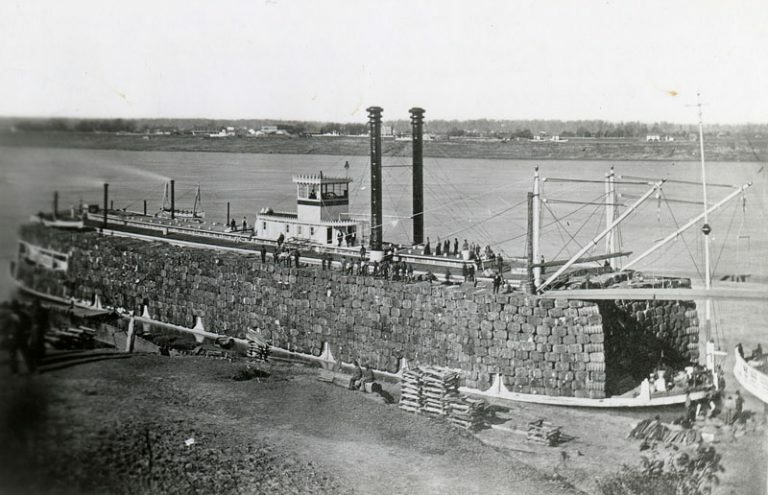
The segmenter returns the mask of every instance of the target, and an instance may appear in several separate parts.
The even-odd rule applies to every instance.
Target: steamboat
[[[220,253],[285,260],[300,256],[304,266],[358,267],[343,283],[367,285],[361,279],[375,273],[375,266],[401,263],[412,267],[416,279],[377,281],[381,284],[420,285],[412,303],[421,305],[418,323],[425,329],[435,329],[434,316],[427,316],[433,292],[448,323],[438,328],[452,335],[451,353],[442,361],[439,352],[429,358],[430,363],[459,369],[467,379],[461,392],[507,400],[582,407],[654,407],[702,399],[723,387],[718,351],[709,336],[710,300],[731,295],[711,289],[709,265],[704,290],[692,289],[689,280],[672,277],[646,276],[629,268],[692,227],[701,224],[708,264],[709,215],[750,188],[750,183],[739,186],[712,206],[706,201],[706,179],[702,152],[704,211],[645,252],[619,267],[617,260],[633,253],[617,250],[616,229],[637,207],[660,190],[665,180],[634,179],[634,184],[646,184],[648,190],[620,213],[616,184],[629,181],[608,173],[605,178],[605,228],[570,259],[543,261],[540,244],[542,196],[541,186],[546,180],[535,169],[532,190],[528,195],[527,249],[524,257],[503,256],[463,248],[434,253],[424,235],[423,164],[423,108],[412,108],[413,245],[394,245],[383,240],[382,194],[381,107],[368,108],[371,146],[371,218],[363,219],[349,211],[350,179],[319,174],[294,176],[296,212],[261,209],[250,225],[228,218],[224,227],[204,226],[198,185],[194,208],[188,212],[176,210],[174,180],[167,185],[163,210],[157,215],[109,209],[109,186],[105,184],[102,208],[84,208],[75,225],[48,223],[38,216],[45,228],[82,228],[100,236],[169,244],[183,250],[201,248]],[[244,334],[255,335],[252,328],[225,335],[207,330],[199,314],[191,326],[149,316],[154,309],[146,298],[140,309],[132,310],[103,302],[97,293],[87,302],[64,290],[58,292],[35,287],[33,271],[50,270],[69,276],[71,252],[59,251],[29,239],[21,239],[13,276],[21,291],[54,304],[96,312],[116,312],[132,334],[137,324],[192,334],[198,341],[226,339],[244,349],[250,345]],[[347,347],[363,345],[352,337],[338,337],[333,345],[319,336],[312,337],[323,346],[296,346],[283,334],[302,330],[276,326],[262,343],[276,352],[317,361],[327,365],[352,366]],[[413,362],[429,351],[419,328],[409,328],[409,319],[385,329],[381,318],[373,318],[372,334],[387,341],[382,332],[406,333],[399,348],[376,373],[397,378]],[[328,288],[327,301],[305,303],[310,312],[341,305],[337,310],[360,307],[352,298],[336,301]],[[494,281],[494,293],[475,284],[464,291],[468,263],[477,266],[480,282]],[[638,370],[622,347],[641,350],[650,356]],[[705,299],[705,319],[701,329],[694,299]],[[404,305],[386,313],[392,321],[401,321]],[[605,246],[605,254],[588,254],[601,241]],[[664,349],[673,351],[674,358],[664,362]],[[311,332],[312,322],[293,323]],[[318,335],[330,333],[316,324]],[[630,342],[640,336],[645,344]],[[281,274],[278,284],[288,285]],[[437,282],[441,289],[429,289]]]

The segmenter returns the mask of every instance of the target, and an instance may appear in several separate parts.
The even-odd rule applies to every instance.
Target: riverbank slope
[[[364,136],[315,137],[307,138],[279,136],[214,138],[186,135],[122,135],[106,133],[46,132],[0,132],[0,145],[15,146],[152,151],[174,151],[337,155],[345,156],[367,156],[370,151],[368,138]],[[699,144],[695,141],[647,142],[639,139],[607,138],[574,138],[567,141],[547,141],[511,140],[505,142],[499,139],[477,140],[450,139],[424,142],[424,156],[432,158],[453,158],[571,160],[595,160],[694,161],[699,159]],[[728,162],[759,161],[768,155],[768,140],[737,137],[708,138],[705,142],[705,155],[709,161]],[[383,155],[409,157],[411,153],[411,141],[396,141],[392,138],[383,140]]]

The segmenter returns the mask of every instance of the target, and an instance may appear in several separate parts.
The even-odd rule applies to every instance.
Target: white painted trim
[[[460,387],[459,391],[467,394],[511,401],[575,407],[612,408],[656,407],[684,403],[686,399],[686,394],[682,394],[658,397],[647,400],[639,397],[634,398],[622,397],[610,397],[603,399],[596,399],[519,393],[510,391],[503,384],[500,374],[496,374],[490,387],[485,392],[478,389],[466,387]],[[708,391],[694,391],[689,394],[692,401],[704,399]]]
[[[735,348],[734,355],[735,364],[733,369],[735,378],[743,388],[766,404],[768,404],[768,375],[752,367],[739,353]]]

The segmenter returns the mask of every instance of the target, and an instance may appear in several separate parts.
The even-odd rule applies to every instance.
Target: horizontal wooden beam
[[[630,256],[633,252],[618,252],[614,253],[610,253],[601,255],[597,255],[588,257],[583,257],[576,260],[575,263],[585,263],[589,262],[598,261],[625,256]],[[554,260],[546,262],[532,265],[534,267],[551,267],[564,265],[568,260]]]
[[[707,299],[720,300],[768,301],[768,289],[713,288],[709,290],[703,289],[669,288],[611,288],[609,289],[581,289],[551,290],[543,293],[542,297],[588,300],[703,300]]]

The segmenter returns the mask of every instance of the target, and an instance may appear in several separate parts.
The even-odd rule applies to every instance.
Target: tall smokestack
[[[105,182],[104,187],[104,192],[103,219],[103,227],[106,228],[108,220],[107,221],[108,207],[108,196],[109,198],[108,192],[109,184]]]
[[[423,217],[424,211],[423,186],[423,115],[426,110],[416,107],[409,110],[411,115],[413,156],[412,170],[413,176],[412,180],[413,196],[413,244],[421,244],[424,242],[424,221]]]
[[[171,219],[175,219],[175,180],[171,180],[170,183],[171,206]]]
[[[382,170],[381,135],[381,119],[382,107],[373,107],[367,108],[370,130],[371,166],[371,230],[370,249],[373,251],[382,251],[382,180],[381,176]]]

